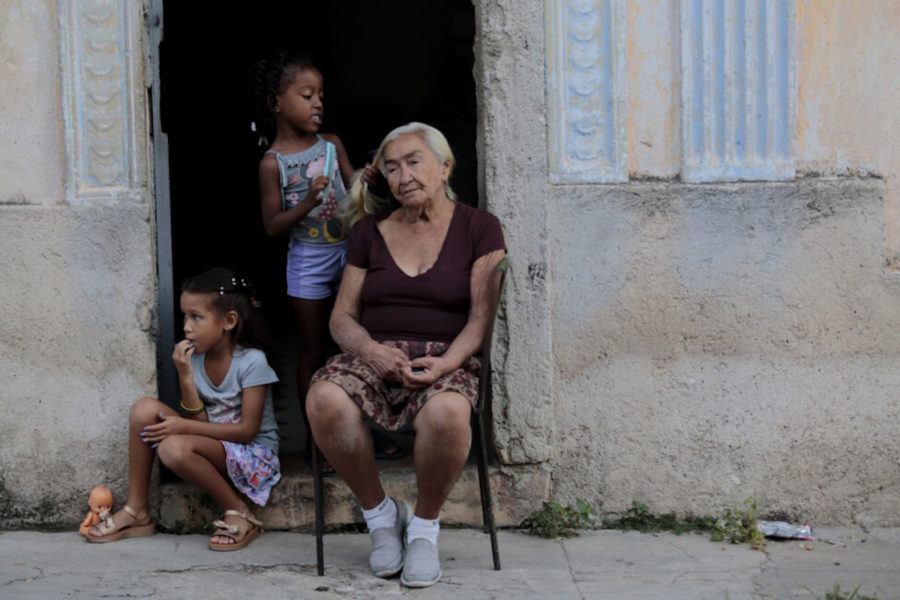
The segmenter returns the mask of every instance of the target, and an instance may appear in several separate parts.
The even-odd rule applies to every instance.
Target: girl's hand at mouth
[[[192,340],[184,339],[176,344],[172,358],[180,378],[193,378],[193,371],[190,360],[195,351],[195,347]]]

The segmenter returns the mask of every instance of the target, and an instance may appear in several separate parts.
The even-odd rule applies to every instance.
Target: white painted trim
[[[141,6],[127,0],[57,0],[61,53],[65,141],[67,169],[66,198],[69,204],[105,198],[123,198],[140,199],[135,132],[135,50],[134,14]]]
[[[627,104],[624,67],[625,47],[624,3],[620,0],[546,0],[546,80],[548,115],[548,156],[550,181],[556,183],[599,183],[627,181],[627,141],[625,123]]]
[[[755,2],[737,2],[733,0],[684,0],[681,5],[682,93],[682,180],[693,183],[750,180],[786,180],[795,177],[794,156],[796,85],[794,74],[796,13],[793,0],[770,0]]]

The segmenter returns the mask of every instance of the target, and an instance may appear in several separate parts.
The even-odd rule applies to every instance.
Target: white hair
[[[378,148],[374,158],[373,163],[386,179],[387,175],[383,156],[386,145],[405,135],[415,135],[422,139],[439,163],[449,163],[448,181],[444,182],[444,193],[452,200],[456,200],[457,196],[448,183],[455,166],[455,158],[446,138],[437,128],[420,122],[411,122],[394,129],[385,136]],[[372,214],[380,212],[388,207],[384,200],[370,193],[361,179],[357,179],[353,184],[348,194],[349,200],[344,215],[350,226],[367,214]]]

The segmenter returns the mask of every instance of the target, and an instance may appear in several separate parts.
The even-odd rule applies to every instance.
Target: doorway
[[[175,315],[161,318],[160,327],[182,339],[177,290],[184,277],[217,266],[233,267],[256,285],[273,340],[272,355],[281,383],[276,389],[276,411],[282,434],[282,452],[301,451],[304,441],[295,381],[296,329],[285,291],[284,273],[287,238],[270,238],[264,232],[260,218],[257,169],[264,150],[251,130],[246,88],[248,67],[280,50],[302,50],[311,55],[322,71],[325,84],[325,119],[322,130],[339,135],[357,169],[390,129],[410,121],[428,122],[445,132],[458,161],[452,184],[462,201],[477,206],[476,104],[473,74],[474,8],[470,0],[393,0],[375,3],[355,0],[259,2],[236,11],[197,2],[161,0],[163,39],[159,47],[160,125],[168,144],[172,285],[160,292],[174,297]],[[161,377],[174,377],[173,369],[160,369]],[[170,350],[160,349],[161,362],[170,357]],[[174,388],[174,382],[160,382],[160,388]]]

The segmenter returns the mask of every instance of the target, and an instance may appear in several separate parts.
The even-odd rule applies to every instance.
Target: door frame
[[[149,46],[147,69],[150,75],[150,84],[148,92],[151,115],[150,132],[153,149],[154,195],[155,201],[158,309],[157,316],[157,368],[158,398],[166,404],[173,407],[177,404],[177,378],[171,352],[175,344],[175,327],[172,236],[171,225],[171,202],[169,172],[168,138],[162,127],[160,58],[163,51],[163,0],[147,0],[146,22],[148,31]]]

